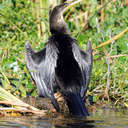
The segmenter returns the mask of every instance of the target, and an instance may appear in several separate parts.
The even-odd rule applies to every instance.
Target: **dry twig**
[[[128,26],[127,28],[122,31],[122,32],[117,35],[113,37],[112,38],[112,39],[107,41],[103,43],[102,43],[95,48],[92,48],[95,50],[96,49],[104,46],[111,43],[111,40],[115,41],[116,40],[126,33],[128,30]]]

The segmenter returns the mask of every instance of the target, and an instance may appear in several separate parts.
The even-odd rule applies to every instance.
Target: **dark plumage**
[[[55,98],[54,97],[54,89],[56,86],[66,99],[69,110],[69,112],[73,115],[87,116],[88,112],[85,106],[85,96],[88,86],[89,83],[92,66],[92,50],[90,42],[87,43],[87,48],[85,52],[79,48],[77,44],[77,40],[76,40],[69,35],[68,28],[66,24],[63,19],[63,13],[65,10],[65,8],[70,5],[65,3],[54,8],[50,16],[50,30],[52,35],[49,38],[45,46],[45,48],[38,52],[34,52],[32,48],[29,43],[26,43],[25,48],[26,61],[26,65],[31,75],[37,86],[39,96],[48,97],[51,99],[52,103],[57,111],[59,112],[60,110],[59,106]]]

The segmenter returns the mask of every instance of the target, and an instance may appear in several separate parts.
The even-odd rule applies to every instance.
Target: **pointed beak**
[[[71,8],[82,1],[83,0],[79,0],[69,3],[65,3],[65,7],[63,11],[63,13],[69,9],[70,8]]]

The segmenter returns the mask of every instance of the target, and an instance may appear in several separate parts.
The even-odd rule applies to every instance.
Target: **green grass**
[[[0,63],[0,82],[3,87],[8,90],[9,89],[13,94],[18,96],[25,97],[28,95],[36,95],[36,86],[32,82],[31,78],[25,66],[24,47],[26,41],[30,42],[35,50],[43,49],[45,43],[50,35],[49,28],[49,9],[47,5],[45,9],[44,2],[40,9],[38,4],[34,3],[30,1],[22,0],[20,1],[16,0],[16,6],[15,8],[11,0],[8,0],[8,2],[3,1],[2,3],[0,0]],[[104,23],[100,22],[100,13],[93,17],[89,24],[89,28],[84,32],[82,32],[84,26],[87,19],[84,18],[85,11],[88,11],[88,19],[98,10],[99,4],[97,0],[93,0],[87,1],[87,0],[68,11],[65,15],[65,19],[70,29],[71,35],[78,40],[79,45],[82,49],[86,49],[86,43],[88,39],[91,41],[93,49],[94,48],[99,45],[99,44],[108,40],[115,35],[119,34],[122,31],[128,26],[128,16],[127,14],[128,10],[128,6],[119,7],[119,1],[111,2],[105,9],[105,19]],[[111,55],[109,56],[120,55],[127,55],[122,57],[112,58],[110,60],[110,74],[109,79],[110,83],[109,90],[109,95],[112,101],[114,102],[119,99],[119,103],[127,102],[128,96],[127,91],[128,91],[128,31],[121,37],[115,41],[113,45],[110,44],[103,47],[97,49],[97,53],[93,57],[93,67],[90,85],[88,94],[93,96],[93,99],[99,99],[101,94],[102,92],[102,97],[104,97],[104,92],[107,85],[107,70],[106,56],[105,51]],[[38,28],[38,24],[42,25],[41,26],[41,37],[39,34]],[[37,13],[37,7],[40,17],[38,20]],[[98,96],[99,98],[94,98]]]

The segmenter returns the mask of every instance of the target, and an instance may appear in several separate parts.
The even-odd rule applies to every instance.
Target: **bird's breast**
[[[58,48],[59,52],[58,53],[57,65],[55,71],[57,77],[61,84],[62,87],[63,85],[63,88],[73,90],[78,89],[76,88],[81,86],[82,77],[80,68],[78,62],[75,60],[71,45],[66,45],[68,46],[62,46]]]

